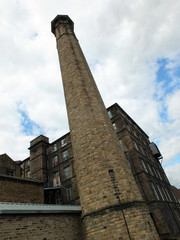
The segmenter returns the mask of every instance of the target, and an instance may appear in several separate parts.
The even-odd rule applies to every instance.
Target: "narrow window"
[[[165,191],[168,197],[169,201],[172,201],[167,188],[165,188]]]
[[[29,178],[30,176],[30,171],[27,171],[26,174],[26,178]]]
[[[133,140],[134,145],[136,150],[139,151],[138,147],[135,141]]]
[[[156,177],[158,178],[157,172],[155,168],[153,166],[153,170],[154,172]]]
[[[74,195],[72,185],[70,185],[66,187],[67,199],[69,201],[73,200],[74,199]]]
[[[112,124],[115,131],[117,132],[117,127],[115,123],[113,122]]]
[[[140,146],[140,150],[143,155],[145,155],[144,150],[142,146]]]
[[[30,165],[30,160],[27,160],[27,167],[31,166]]]
[[[156,175],[156,177],[160,178],[162,181],[161,173],[160,175],[159,170],[155,169]]]
[[[58,163],[58,156],[57,155],[53,157],[52,160],[52,165],[53,167],[57,165]]]
[[[108,111],[108,114],[109,118],[112,118],[112,114],[111,111]]]
[[[161,189],[159,185],[157,183],[157,187],[161,197],[164,202],[165,200],[165,199]]]
[[[24,168],[24,164],[23,162],[20,166],[23,170]]]
[[[178,211],[176,210],[178,209],[174,209],[174,211],[178,220],[179,222],[180,220],[180,216]]]
[[[142,165],[146,173],[147,172],[148,173],[147,167],[146,166],[143,160],[141,160]]]
[[[61,145],[62,147],[66,145],[67,143],[66,142],[66,138],[65,138],[61,140]]]
[[[161,180],[162,180],[161,173],[157,170],[158,175]]]
[[[68,160],[68,151],[66,150],[62,152],[63,159],[64,161]]]
[[[119,140],[120,145],[123,152],[125,152],[124,146],[122,142],[122,140]]]
[[[52,152],[56,151],[57,149],[57,144],[53,144],[52,147]]]
[[[171,192],[173,196],[175,202],[178,202],[176,197],[172,189]]]
[[[64,168],[64,173],[65,179],[67,179],[71,177],[70,168],[70,166],[68,166]]]
[[[165,197],[168,202],[169,200],[168,196],[164,188],[162,187],[161,187]]]
[[[53,175],[53,186],[55,187],[56,186],[60,186],[60,179],[59,172],[55,172]]]
[[[127,128],[130,133],[131,129],[129,125],[130,124],[127,124]]]
[[[153,172],[150,165],[148,164],[147,163],[149,171],[152,176],[153,174]]]
[[[155,196],[157,200],[160,200],[159,196],[153,183],[154,182],[150,182],[151,184],[152,189]]]

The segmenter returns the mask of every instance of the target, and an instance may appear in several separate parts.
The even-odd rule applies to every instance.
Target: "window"
[[[169,183],[169,181],[165,173],[163,173],[163,178],[164,176],[165,181]]]
[[[27,160],[27,167],[31,166],[30,165],[30,160]]]
[[[135,141],[133,140],[134,145],[136,150],[140,151],[139,150],[138,147]]]
[[[176,197],[172,189],[171,192],[173,196],[175,202],[178,202]]]
[[[62,147],[66,145],[67,143],[66,142],[66,138],[65,138],[61,140],[61,145]]]
[[[164,188],[162,187],[161,187],[165,197],[168,202],[169,200],[167,194]]]
[[[63,160],[65,160],[63,161],[68,160],[68,151],[66,150],[62,152]]]
[[[144,150],[142,146],[140,146],[140,150],[143,155],[145,155]]]
[[[24,168],[24,164],[23,162],[20,166],[23,170]]]
[[[150,182],[152,189],[157,200],[160,200],[159,196],[153,183],[154,182]]]
[[[158,190],[163,201],[165,201],[165,199],[161,189],[159,185],[157,185]]]
[[[156,177],[161,179],[162,180],[161,174],[160,174],[158,170],[154,168],[156,175]]]
[[[30,176],[30,171],[27,171],[26,174],[26,178],[29,178]]]
[[[60,186],[60,179],[59,172],[55,172],[53,175],[53,187],[58,186]]]
[[[128,123],[127,126],[128,131],[131,131],[131,129]]]
[[[52,158],[52,165],[53,167],[57,165],[58,163],[58,156],[57,155],[53,157]]]
[[[154,172],[156,177],[158,178],[158,175],[156,169],[153,167]]]
[[[70,166],[68,166],[64,168],[64,173],[65,179],[67,179],[71,177],[70,168]]]
[[[115,123],[113,121],[112,126],[113,124],[113,128],[117,133],[117,127]]]
[[[72,185],[70,185],[66,187],[67,198],[69,202],[70,201],[74,199],[74,195]]]
[[[165,191],[167,195],[169,201],[172,201],[167,188],[165,188]]]
[[[123,152],[125,151],[123,144],[121,140],[119,140],[120,145]]]
[[[133,131],[134,136],[138,137],[137,136],[136,131],[134,128]]]
[[[109,118],[112,118],[112,114],[111,111],[108,111],[108,114]]]
[[[52,146],[52,150],[53,152],[57,150],[57,144],[53,144]]]
[[[161,180],[162,180],[161,173],[157,170],[158,175]]]
[[[142,165],[146,173],[147,172],[148,173],[147,167],[146,166],[143,160],[141,160]]]
[[[148,164],[147,164],[149,171],[151,175],[154,175],[150,165]]]
[[[174,211],[178,220],[179,221],[180,221],[180,217],[179,212],[178,210],[174,208]]]

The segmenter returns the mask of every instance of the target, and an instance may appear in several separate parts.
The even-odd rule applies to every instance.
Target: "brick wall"
[[[0,215],[0,224],[1,228],[0,233],[0,239],[7,240],[11,239],[24,240],[45,240],[43,239],[50,240],[81,240],[80,214],[42,214],[36,215],[33,214],[29,215]]]
[[[0,175],[0,202],[14,202],[33,203],[44,203],[44,196],[43,183],[26,179],[24,179],[2,175]]]

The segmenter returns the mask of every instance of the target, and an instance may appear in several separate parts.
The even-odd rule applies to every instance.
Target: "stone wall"
[[[24,240],[54,240],[81,240],[80,214],[41,214],[35,215],[37,214],[21,215],[0,215],[0,224],[1,228],[0,235],[0,239],[7,240],[11,239]]]
[[[22,175],[22,170],[18,164],[14,161],[6,154],[2,154],[1,156],[0,154],[0,174],[2,174],[14,176],[21,177]]]
[[[132,236],[136,239],[147,239],[145,240],[159,239],[152,221],[148,213],[143,204],[139,206],[135,205],[131,208],[134,202],[142,202],[142,199],[131,171],[123,152],[120,148],[119,141],[115,133],[99,92],[93,78],[82,51],[73,31],[73,23],[68,16],[57,16],[52,23],[52,30],[56,37],[64,89],[72,141],[72,145],[74,154],[74,163],[80,198],[82,209],[82,217],[85,228],[85,239],[89,240],[93,239],[128,239],[128,235]],[[128,225],[131,226],[135,223],[137,210],[138,216],[136,223],[136,227],[127,228],[124,217],[122,219],[114,212],[104,211],[102,216],[98,213],[103,209],[109,209],[122,204],[127,204]],[[109,228],[115,231],[114,237],[112,238],[112,232]],[[125,230],[121,227],[122,223],[125,227]],[[149,232],[149,223],[151,227],[151,232]],[[126,234],[130,230],[130,234]],[[113,221],[108,221],[113,218]],[[92,218],[88,216],[95,216]]]
[[[44,203],[44,194],[43,183],[27,179],[25,179],[14,177],[2,175],[0,175],[0,202],[13,202],[32,203]]]

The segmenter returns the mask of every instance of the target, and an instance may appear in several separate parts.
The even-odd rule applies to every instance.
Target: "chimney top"
[[[52,20],[51,25],[51,30],[54,35],[55,33],[55,29],[61,24],[67,24],[71,26],[72,32],[74,29],[74,22],[70,19],[68,15],[58,15]]]

